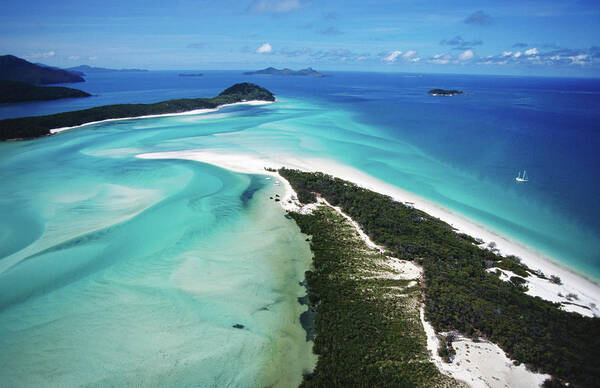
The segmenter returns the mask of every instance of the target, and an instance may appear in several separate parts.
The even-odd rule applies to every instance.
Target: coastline
[[[558,285],[531,275],[526,279],[530,282],[530,290],[526,293],[554,302],[573,303],[566,295],[573,294],[577,295],[576,304],[563,304],[562,309],[588,316],[600,316],[600,285],[571,270],[556,263],[553,259],[519,243],[488,228],[416,195],[377,179],[354,168],[326,159],[304,158],[278,154],[268,156],[218,152],[213,150],[187,150],[167,152],[142,154],[135,156],[144,159],[186,159],[211,164],[240,173],[270,175],[278,177],[285,188],[286,193],[280,204],[287,210],[298,210],[297,205],[289,203],[293,194],[291,186],[275,172],[266,171],[265,167],[275,169],[285,166],[306,171],[319,171],[357,184],[372,191],[387,195],[398,201],[409,204],[449,224],[458,231],[483,240],[485,245],[494,241],[501,255],[515,255],[521,257],[523,263],[533,270],[540,270],[548,277],[552,275],[560,277],[562,284]],[[589,305],[596,306],[595,311]],[[578,305],[586,305],[584,309]]]
[[[558,275],[565,281],[564,285],[559,286],[531,275],[527,278],[538,284],[544,283],[552,287],[570,290],[585,289],[587,301],[591,303],[598,303],[600,292],[600,287],[566,270],[553,265],[540,256],[531,257],[533,251],[500,236],[427,201],[389,185],[352,168],[330,161],[310,159],[300,159],[289,156],[275,161],[271,158],[241,154],[227,154],[220,152],[201,150],[189,150],[135,155],[143,159],[186,159],[214,165],[240,173],[268,175],[278,180],[284,191],[280,204],[284,209],[301,213],[311,213],[317,206],[326,205],[333,209],[350,223],[367,246],[382,252],[382,248],[376,244],[365,234],[360,225],[338,208],[331,205],[319,196],[316,204],[300,205],[292,186],[275,171],[264,170],[265,168],[276,169],[283,165],[299,169],[325,171],[330,174],[356,183],[368,188],[404,201],[410,200],[415,207],[443,220],[450,223],[455,227],[460,223],[460,231],[475,231],[475,237],[487,232],[496,242],[502,238],[504,242],[502,250],[505,255],[515,252],[510,247],[527,251],[529,260],[523,257],[523,262],[528,265],[534,261],[547,276]],[[530,371],[522,364],[516,365],[497,344],[484,340],[477,341],[461,336],[457,337],[454,343],[456,353],[452,362],[446,364],[438,354],[439,336],[448,333],[436,333],[431,324],[424,319],[424,304],[420,305],[419,317],[426,337],[426,344],[431,360],[442,373],[472,387],[503,387],[507,381],[512,386],[520,388],[540,386],[550,375]],[[385,266],[390,268],[389,278],[411,279],[415,282],[421,282],[423,269],[414,263],[387,256]],[[583,309],[567,309],[583,315],[592,316]],[[540,298],[552,300],[553,294],[541,292]],[[507,280],[510,276],[510,271],[503,270],[502,279]],[[540,292],[534,288],[534,293]]]
[[[278,102],[276,101],[271,101],[252,100],[248,101],[245,101],[234,103],[220,105],[215,108],[199,109],[184,112],[170,113],[151,115],[129,117],[109,119],[85,123],[80,125],[68,127],[55,128],[49,130],[50,135],[58,134],[65,131],[90,125],[108,122],[137,119],[154,118],[176,116],[194,115],[215,112],[224,107],[238,105],[263,105]]]

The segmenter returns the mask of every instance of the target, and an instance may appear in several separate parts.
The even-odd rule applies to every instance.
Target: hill
[[[270,75],[293,76],[301,76],[324,77],[330,76],[317,71],[311,68],[302,69],[297,71],[290,69],[286,68],[282,69],[277,69],[273,67],[269,67],[261,70],[245,72],[244,75]]]
[[[115,69],[98,67],[94,67],[87,65],[82,65],[65,69],[65,70],[72,72],[79,72],[85,74],[99,73],[122,72],[146,72],[149,70],[132,68],[130,69]]]
[[[215,97],[209,98],[181,99],[171,100],[150,104],[125,104],[107,105],[88,109],[43,116],[36,116],[13,119],[0,120],[0,140],[19,139],[29,139],[49,135],[51,129],[76,126],[88,123],[111,119],[125,118],[174,113],[178,113],[200,109],[215,108],[221,105],[252,100],[275,101],[274,95],[266,89],[252,83],[239,83],[228,88]]]
[[[39,85],[40,84],[71,83],[82,82],[86,81],[82,77],[69,71],[31,63],[23,59],[10,55],[0,56],[0,79],[23,82]]]
[[[83,91],[65,87],[46,87],[36,86],[28,83],[8,80],[0,80],[0,103],[6,103],[32,101],[47,100],[52,100],[65,98],[82,97],[89,97],[91,95]]]

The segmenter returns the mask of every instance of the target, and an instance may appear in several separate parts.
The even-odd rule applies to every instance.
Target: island
[[[199,77],[204,75],[201,73],[178,73],[179,77]]]
[[[305,375],[302,387],[339,386],[457,386],[437,370],[427,355],[429,344],[423,331],[432,326],[438,337],[437,358],[449,363],[455,356],[454,344],[470,343],[472,361],[477,355],[479,346],[496,347],[492,354],[501,354],[502,349],[512,362],[511,370],[523,363],[529,370],[550,374],[543,387],[578,386],[600,386],[600,370],[597,366],[597,353],[600,346],[600,320],[561,310],[559,304],[525,293],[534,279],[553,282],[558,281],[524,265],[517,256],[501,255],[491,247],[464,233],[459,233],[448,224],[422,211],[350,182],[321,173],[281,168],[278,172],[291,186],[301,206],[312,206],[311,210],[289,210],[289,215],[307,236],[314,255],[312,268],[305,273],[309,310],[314,311],[314,351],[319,357],[314,373]],[[421,272],[420,279],[415,279],[414,272]]]
[[[428,92],[428,93],[433,96],[451,96],[463,94],[465,93],[463,91],[451,89],[452,90],[440,89],[433,89]]]
[[[46,87],[33,85],[29,83],[6,80],[0,80],[0,103],[8,103],[45,100],[53,100],[66,98],[87,97],[91,96],[89,93],[76,89],[64,87]]]
[[[87,65],[82,65],[65,69],[65,70],[72,72],[84,74],[100,73],[123,72],[146,72],[149,70],[133,68],[129,69],[115,69],[98,67],[94,67]]]
[[[217,96],[210,98],[176,99],[150,104],[118,104],[101,106],[83,110],[73,111],[49,115],[0,120],[0,140],[17,140],[30,139],[43,136],[50,135],[52,129],[77,126],[89,123],[111,119],[130,118],[145,116],[178,113],[202,109],[209,109],[216,108],[222,105],[250,101],[275,101],[274,95],[266,89],[251,83],[238,83],[226,89]]]
[[[32,63],[12,55],[0,56],[0,79],[30,83],[36,85],[47,84],[84,82],[85,80],[79,75],[65,70],[43,65]]]
[[[308,68],[295,71],[288,68],[281,69],[277,69],[273,67],[269,67],[264,69],[256,71],[243,72],[246,75],[269,75],[292,76],[300,76],[323,77],[328,77],[331,75],[324,74],[317,71],[308,66]]]

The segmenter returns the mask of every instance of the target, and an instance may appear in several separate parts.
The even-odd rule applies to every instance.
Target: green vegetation
[[[65,98],[82,97],[89,97],[89,94],[80,90],[63,87],[42,87],[23,82],[4,80],[0,80],[0,103],[6,103],[30,101],[43,100],[52,100]]]
[[[306,272],[309,308],[317,312],[314,324],[316,334],[314,351],[319,357],[314,373],[305,376],[302,387],[416,387],[457,386],[456,382],[440,373],[429,360],[425,334],[419,316],[420,287],[415,281],[389,278],[389,268],[382,263],[388,258],[377,251],[368,247],[345,218],[329,207],[321,207],[312,214],[289,213],[303,232],[312,236],[310,243],[314,256],[312,270]]]
[[[551,374],[559,381],[568,382],[573,386],[588,387],[600,387],[600,365],[597,361],[600,347],[600,319],[586,317],[560,310],[559,305],[523,293],[522,281],[516,278],[506,283],[485,269],[499,265],[511,265],[517,261],[504,258],[489,250],[480,248],[454,231],[449,225],[418,210],[405,206],[389,197],[359,187],[351,183],[319,173],[305,173],[295,170],[281,169],[279,173],[291,183],[302,202],[310,203],[316,191],[333,205],[338,206],[358,223],[374,242],[384,246],[396,257],[414,260],[424,267],[425,316],[438,332],[456,331],[473,338],[485,337],[505,350],[510,358],[526,364],[529,368]]]
[[[79,75],[65,70],[31,63],[23,59],[10,55],[0,56],[0,79],[31,83],[32,84],[43,84],[66,83],[84,82],[84,79]]]
[[[108,105],[82,110],[49,115],[0,120],[0,140],[17,139],[28,139],[48,135],[51,129],[65,127],[69,127],[102,120],[160,114],[175,113],[207,108],[213,108],[225,104],[253,100],[275,101],[275,97],[271,92],[259,86],[248,83],[240,83],[228,88],[217,96],[212,98],[180,99],[164,101],[152,104],[128,104]]]
[[[428,92],[428,93],[435,96],[452,96],[462,94],[465,92],[457,90],[451,89],[453,90],[437,89],[433,89]]]

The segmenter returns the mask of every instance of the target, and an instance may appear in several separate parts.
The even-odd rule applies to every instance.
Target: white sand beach
[[[562,305],[563,309],[587,316],[600,316],[597,306],[600,306],[600,286],[569,270],[558,265],[549,258],[529,248],[440,206],[401,189],[381,181],[358,170],[331,160],[302,158],[282,154],[268,156],[230,153],[219,150],[186,150],[180,151],[140,154],[135,157],[146,159],[182,159],[198,161],[242,173],[270,175],[284,186],[285,193],[280,204],[287,210],[311,211],[311,207],[300,207],[291,185],[276,172],[264,170],[267,168],[276,169],[283,166],[308,171],[320,171],[355,183],[365,188],[390,196],[396,200],[406,203],[446,222],[458,230],[485,241],[482,247],[493,241],[501,254],[505,255],[512,254],[522,258],[522,262],[534,270],[540,270],[548,277],[552,275],[559,276],[562,281],[561,286],[533,276],[528,277],[529,294],[551,301],[577,303]],[[438,340],[433,328],[425,321],[423,312],[421,318],[427,335],[428,345],[433,361],[441,371],[474,387],[502,387],[506,385],[517,387],[539,386],[548,376],[528,371],[523,365],[515,366],[502,350],[495,344],[483,341],[477,343],[469,339],[461,338],[454,343],[456,354],[453,364],[443,363],[437,354]],[[398,268],[408,273],[420,275],[422,271],[417,265],[405,262]],[[356,222],[352,221],[360,236],[373,248],[381,248],[371,241]],[[502,279],[507,280],[513,275],[503,269]],[[397,259],[390,258],[390,268],[395,269]],[[571,295],[578,295],[576,300]]]
[[[55,128],[50,130],[50,134],[57,134],[65,131],[90,125],[95,124],[114,121],[128,120],[135,119],[152,118],[176,116],[194,115],[215,112],[224,107],[238,105],[261,105],[273,103],[276,101],[268,101],[252,100],[250,101],[245,101],[236,103],[226,104],[221,105],[215,108],[207,109],[200,109],[183,112],[141,116],[109,119],[92,122],[85,123],[80,125],[68,127]]]
[[[563,281],[561,286],[530,276],[531,285],[529,293],[556,302],[565,302],[567,298],[558,296],[572,294],[578,295],[575,303],[589,307],[583,308],[565,307],[570,311],[576,311],[588,316],[600,315],[599,311],[590,305],[600,306],[600,286],[560,265],[550,258],[503,235],[425,199],[382,181],[351,167],[327,159],[299,158],[291,155],[277,154],[266,156],[260,155],[228,153],[222,150],[184,150],[180,151],[141,154],[136,157],[146,159],[188,159],[215,165],[237,172],[253,174],[263,174],[276,176],[286,187],[286,192],[291,193],[292,189],[285,180],[281,179],[277,173],[266,171],[264,167],[277,169],[283,166],[308,171],[320,171],[355,183],[365,188],[390,196],[400,202],[409,203],[416,208],[448,223],[459,231],[484,241],[482,247],[493,241],[501,254],[519,256],[525,264],[533,270],[540,270],[548,277],[552,275],[558,276]],[[287,198],[281,204],[291,209]]]

